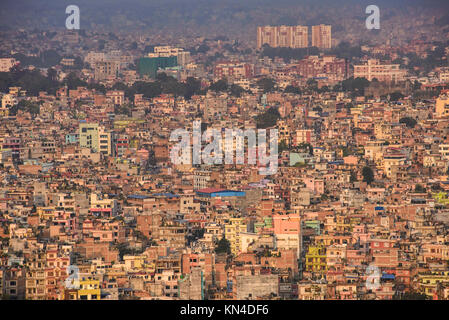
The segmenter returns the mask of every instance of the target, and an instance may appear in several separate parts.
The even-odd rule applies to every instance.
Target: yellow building
[[[137,119],[133,118],[129,118],[126,120],[118,120],[114,121],[114,128],[117,129],[123,129],[128,127],[129,125],[134,124],[140,124],[145,123],[145,120]]]
[[[364,147],[364,157],[373,161],[377,164],[382,164],[383,158],[383,145],[384,141],[382,140],[378,140],[374,141],[367,141]]]
[[[125,270],[130,270],[128,271],[135,270],[143,270],[145,266],[145,256],[141,255],[124,255],[123,258],[125,265]]]
[[[8,117],[9,115],[9,108],[7,107],[0,107],[0,117]]]
[[[402,154],[400,153],[396,153],[398,154],[384,154],[383,161],[383,168],[385,173],[388,178],[389,178],[393,177],[394,169],[399,167],[405,165],[406,161],[406,157]]]
[[[289,146],[291,142],[290,139],[290,130],[288,125],[285,121],[281,120],[280,119],[277,124],[279,134],[278,143],[281,143],[282,141],[288,146]]]
[[[347,217],[342,215],[337,215],[336,218],[336,231],[340,233],[343,233],[350,232],[352,228],[350,220],[351,219]]]
[[[230,243],[231,249],[231,253],[235,255],[236,255],[241,251],[240,244],[241,243],[240,234],[241,233],[247,232],[247,226],[243,218],[230,218],[229,223],[225,224],[225,237]]]
[[[313,272],[326,272],[327,270],[326,255],[326,250],[324,246],[318,245],[320,246],[309,246],[308,251],[306,254],[306,271]]]
[[[433,193],[433,197],[439,204],[448,205],[449,203],[449,199],[446,192],[441,192],[437,193]]]
[[[80,275],[79,283],[78,296],[80,300],[100,300],[101,296],[100,281],[96,278],[92,276],[87,276]]]
[[[431,272],[423,274],[418,274],[418,282],[420,291],[430,297],[431,297],[437,292],[439,284],[443,285],[444,284],[449,285],[449,271],[439,271],[437,272]]]
[[[436,101],[436,105],[435,110],[438,117],[445,117],[449,116],[449,95],[446,93],[439,96]]]
[[[36,211],[39,217],[40,221],[52,220],[54,217],[54,212],[55,208],[53,207],[38,207],[37,206]]]

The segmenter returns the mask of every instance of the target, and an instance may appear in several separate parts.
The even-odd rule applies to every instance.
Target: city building
[[[261,48],[265,43],[271,47],[278,47],[301,48],[305,48],[309,46],[308,37],[308,26],[296,26],[259,26],[257,29],[257,48]]]
[[[331,29],[332,29],[330,25],[326,25],[323,24],[319,25],[312,26],[312,47],[314,47],[326,49],[330,49],[332,46],[332,34]]]
[[[369,59],[365,64],[361,65],[354,65],[354,78],[365,78],[370,81],[376,79],[381,82],[394,82],[403,81],[407,71],[403,69],[401,69],[399,64],[382,64],[379,60],[375,59]]]

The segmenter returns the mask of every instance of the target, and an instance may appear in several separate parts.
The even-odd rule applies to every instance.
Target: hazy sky
[[[422,8],[428,10],[432,8],[439,8],[435,11],[440,14],[449,13],[449,0],[281,0],[136,0],[1,0],[0,23],[1,28],[33,28],[44,29],[50,27],[64,27],[66,18],[65,9],[67,5],[78,5],[81,12],[82,28],[90,28],[100,25],[104,25],[113,27],[118,25],[122,28],[140,26],[159,27],[165,24],[174,26],[178,23],[190,25],[199,24],[211,24],[215,22],[242,25],[246,23],[253,24],[260,18],[262,23],[293,23],[309,19],[319,19],[319,16],[332,17],[337,21],[347,17],[341,16],[350,14],[362,17],[364,9],[367,5],[374,4],[378,5],[383,13],[390,8]]]

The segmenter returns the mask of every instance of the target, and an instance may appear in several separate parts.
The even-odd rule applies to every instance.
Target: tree
[[[330,50],[330,54],[335,55],[339,58],[343,58],[346,59],[351,60],[355,58],[359,58],[363,56],[363,51],[361,50],[361,46],[357,46],[351,47],[350,43],[342,41],[338,46],[333,48]]]
[[[230,91],[231,95],[236,97],[240,97],[243,92],[245,91],[241,86],[234,84],[233,83],[230,87]]]
[[[370,82],[365,78],[359,78],[361,77],[355,78],[351,77],[351,78],[341,81],[341,88],[345,91],[349,91],[353,93],[353,95],[364,95],[364,89],[370,85]]]
[[[309,143],[308,143],[303,142],[298,145],[298,149],[302,150],[309,153],[311,155],[313,155],[313,146]]]
[[[42,52],[40,56],[40,58],[42,62],[40,65],[37,66],[41,67],[51,67],[57,65],[61,60],[61,56],[54,50],[47,50],[43,52]]]
[[[272,59],[276,57],[280,57],[287,63],[294,59],[298,60],[302,59],[308,55],[319,55],[319,49],[315,47],[305,48],[296,48],[278,47],[274,48],[269,46],[268,44],[264,44],[262,48],[262,53],[261,51],[260,57],[268,57]]]
[[[161,73],[156,76],[158,81],[156,81],[160,84],[163,93],[173,94],[175,96],[183,96],[185,92],[185,84],[183,83],[178,82],[174,77],[170,76],[169,76],[165,73]]]
[[[275,82],[273,79],[269,78],[261,78],[263,79],[259,79],[256,83],[258,87],[259,86],[262,89],[264,93],[270,92],[274,90]]]
[[[416,184],[415,187],[415,192],[419,193],[423,193],[427,191],[426,190],[421,184]]]
[[[417,123],[418,122],[414,119],[410,117],[404,117],[399,120],[400,123],[404,123],[409,128],[414,128]]]
[[[318,86],[318,82],[314,79],[308,79],[306,83],[309,88],[312,89],[316,89]]]
[[[87,82],[82,80],[73,72],[72,72],[68,74],[64,80],[64,82],[67,86],[69,90],[77,89],[79,87],[87,87]]]
[[[219,254],[220,253],[225,253],[229,254],[231,253],[230,242],[226,239],[223,237],[222,239],[218,241],[217,245],[215,248],[215,253]]]
[[[301,94],[301,92],[299,88],[291,85],[289,85],[285,87],[284,92],[286,93]]]
[[[184,98],[188,100],[194,95],[199,93],[201,90],[201,81],[193,77],[189,77],[186,79],[185,88],[186,86],[185,91]]]
[[[57,79],[57,72],[56,70],[52,68],[48,68],[47,71],[47,78],[51,81],[56,81]]]
[[[145,98],[153,98],[160,95],[162,92],[162,88],[160,82],[156,81],[157,82],[151,82],[137,81],[132,85],[131,89],[133,93],[131,94],[140,93],[138,94],[143,94]]]
[[[371,184],[374,180],[374,176],[373,171],[370,167],[366,166],[362,169],[363,181],[367,183],[367,184]]]
[[[262,129],[274,126],[277,122],[277,121],[280,117],[280,115],[276,107],[270,107],[269,109],[262,114],[258,115],[255,119],[256,120],[257,128],[261,128]]]
[[[281,140],[280,144],[279,142],[278,152],[281,153],[286,150],[288,151],[289,149],[287,143],[286,144],[285,140]]]
[[[37,103],[26,100],[21,100],[17,105],[13,106],[10,110],[10,114],[12,115],[16,115],[18,110],[20,110],[23,112],[28,112],[32,115],[34,116],[40,113],[40,107]]]
[[[350,181],[351,183],[357,181],[357,176],[356,172],[352,171],[351,170],[350,177]]]
[[[14,67],[8,72],[0,72],[0,91],[4,92],[8,92],[10,86],[18,86],[27,91],[27,94],[37,96],[40,91],[45,91],[51,94],[55,94],[56,90],[60,84],[56,81],[42,75],[38,69],[31,70],[23,69],[19,67]],[[50,71],[50,75],[53,73]]]
[[[343,146],[341,146],[338,148],[342,150],[342,154],[344,158],[345,157],[351,154],[351,150],[347,147]]]
[[[405,292],[407,293],[399,294],[401,295],[397,294],[393,295],[393,300],[429,300],[429,298],[426,294],[417,292]]]
[[[227,79],[221,79],[216,82],[211,84],[209,87],[209,89],[214,91],[217,92],[227,91],[228,89],[228,84],[226,80]]]
[[[420,90],[422,85],[421,84],[421,83],[416,80],[415,80],[413,84],[413,91],[415,91]]]
[[[397,91],[396,91],[390,94],[390,101],[396,102],[397,101],[403,98],[404,98],[404,96],[401,92]]]
[[[98,92],[102,92],[100,93],[105,94],[107,90],[106,91],[106,87],[102,84],[95,82],[90,82],[92,83],[88,83],[87,88],[91,90],[94,89]]]
[[[130,105],[125,104],[121,105],[115,105],[114,109],[114,113],[117,114],[121,114],[129,116],[131,116],[132,106]]]
[[[98,43],[98,50],[100,50],[100,51],[105,49],[105,47],[106,41],[103,39],[99,39],[97,43]]]
[[[205,44],[201,44],[196,51],[198,53],[205,53],[211,49]]]

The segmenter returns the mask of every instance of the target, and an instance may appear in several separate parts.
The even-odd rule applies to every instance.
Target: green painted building
[[[322,234],[321,233],[321,222],[318,220],[308,220],[304,221],[304,227],[309,228],[311,228],[315,230],[315,234],[318,235]]]
[[[139,59],[138,66],[139,75],[142,76],[146,75],[152,78],[156,78],[158,68],[169,68],[177,66],[177,56],[172,56],[170,57],[144,57]]]

